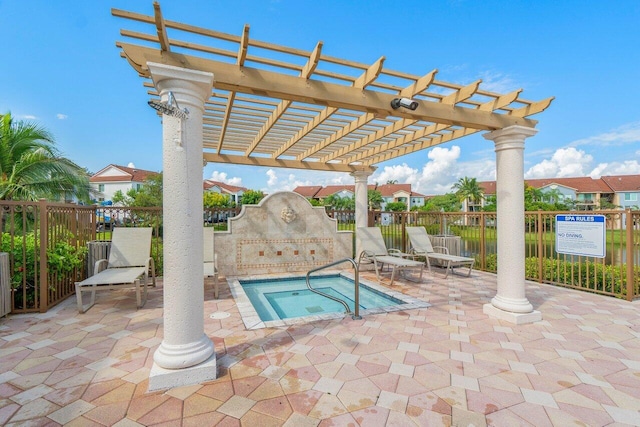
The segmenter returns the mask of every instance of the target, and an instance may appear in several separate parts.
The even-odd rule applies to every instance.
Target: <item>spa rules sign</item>
[[[605,215],[556,215],[556,252],[565,254],[587,256],[601,258],[605,257]]]

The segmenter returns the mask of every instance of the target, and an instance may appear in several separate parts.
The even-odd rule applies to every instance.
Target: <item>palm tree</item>
[[[380,192],[376,190],[373,190],[369,189],[368,192],[368,200],[369,208],[372,209],[380,209],[380,207],[384,200],[383,199]]]
[[[475,178],[464,177],[459,179],[459,181],[452,186],[458,198],[461,202],[468,200],[474,203],[474,204],[478,204],[484,197],[483,191]]]
[[[14,121],[10,113],[0,115],[0,200],[24,200],[33,201],[43,198],[50,200],[59,200],[67,196],[74,196],[81,201],[89,201],[90,193],[89,179],[84,169],[62,156],[54,146],[55,142],[52,135],[45,129],[32,123],[23,121]]]

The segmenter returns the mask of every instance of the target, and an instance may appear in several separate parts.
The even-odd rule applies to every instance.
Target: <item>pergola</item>
[[[143,79],[152,99],[168,102],[171,94],[179,106],[188,108],[188,119],[163,115],[163,161],[165,197],[165,336],[155,358],[150,388],[163,388],[167,384],[208,380],[216,359],[210,339],[204,335],[202,316],[202,270],[197,251],[201,248],[202,174],[202,162],[209,162],[351,173],[356,179],[356,226],[366,226],[366,183],[376,164],[482,131],[490,131],[482,136],[495,142],[496,150],[498,213],[498,294],[485,309],[488,314],[519,323],[539,318],[524,294],[524,242],[523,161],[524,139],[535,134],[536,121],[528,118],[546,109],[554,98],[534,102],[521,97],[521,89],[503,95],[482,89],[480,80],[464,85],[437,80],[437,69],[420,76],[384,68],[384,56],[370,65],[324,55],[322,41],[308,51],[251,39],[247,25],[238,36],[164,19],[159,3],[155,2],[153,16],[113,9],[112,15],[148,25],[147,33],[123,29],[120,34],[130,42],[116,42],[122,54]],[[404,98],[417,102],[415,109],[398,106],[396,100]],[[180,380],[184,368],[190,369],[189,380]]]

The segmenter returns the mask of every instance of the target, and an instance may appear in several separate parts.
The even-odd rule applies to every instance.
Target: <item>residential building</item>
[[[391,202],[402,202],[406,204],[408,210],[415,206],[423,206],[425,203],[425,196],[419,193],[412,191],[411,184],[390,184],[376,185],[368,185],[368,190],[375,190],[381,193],[383,201],[380,209],[385,210],[386,205]],[[322,202],[326,198],[333,195],[341,198],[346,197],[350,198],[354,196],[355,192],[355,185],[331,185],[326,187],[318,186],[297,186],[293,191],[307,198],[311,198]]]
[[[237,205],[241,204],[242,195],[247,191],[247,188],[236,186],[230,185],[222,182],[210,180],[205,180],[203,184],[203,190],[213,192],[229,196],[231,201]]]
[[[603,176],[601,179],[610,187],[613,192],[613,204],[624,209],[631,209],[636,210],[640,209],[640,175],[621,175],[619,176]]]
[[[603,176],[596,179],[588,177],[579,177],[536,179],[525,180],[526,184],[538,189],[552,198],[556,198],[560,201],[571,202],[577,211],[592,211],[600,209],[601,205],[609,205],[625,209],[629,208],[636,209],[640,206],[640,175],[620,175],[618,176]],[[485,196],[496,196],[496,182],[492,181],[478,182]],[[484,205],[484,199],[479,205]]]
[[[111,201],[115,193],[120,190],[125,196],[130,189],[139,190],[144,185],[144,181],[149,177],[154,175],[158,175],[158,172],[139,169],[133,167],[110,164],[90,177],[90,183],[92,190],[97,196],[96,201],[105,204]]]

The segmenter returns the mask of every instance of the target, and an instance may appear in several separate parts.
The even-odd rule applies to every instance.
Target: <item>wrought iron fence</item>
[[[555,212],[541,211],[525,213],[525,270],[527,279],[568,287],[631,300],[640,297],[640,211],[606,210],[591,213],[606,216],[605,242],[606,252],[603,258],[565,254],[556,252],[555,215],[571,215],[577,212]],[[410,248],[406,236],[406,226],[422,225],[433,238],[446,237],[459,238],[460,255],[475,258],[477,269],[492,272],[497,272],[497,216],[495,212],[448,213],[438,212],[371,212],[369,218],[369,225],[380,226],[388,248],[397,248],[406,253]]]
[[[9,253],[13,313],[46,310],[74,293],[74,283],[87,277],[87,243],[95,241],[110,241],[113,227],[127,226],[132,227],[147,226],[153,228],[152,252],[158,276],[163,272],[162,237],[163,233],[162,208],[131,208],[108,206],[82,206],[45,202],[22,202],[0,201],[0,232],[2,237],[0,251]],[[606,217],[606,257],[600,258],[561,254],[556,251],[555,226],[555,215],[576,212],[525,212],[525,233],[526,273],[527,279],[584,290],[631,300],[640,297],[640,211],[597,211]],[[434,212],[391,212],[369,211],[369,225],[381,227],[387,247],[399,249],[406,253],[410,248],[406,233],[406,226],[423,226],[433,238],[458,239],[456,247],[460,255],[476,258],[476,268],[491,272],[497,271],[497,214],[490,212],[456,213]],[[226,209],[204,209],[203,225],[226,231],[227,220],[240,212],[240,208]],[[340,230],[356,231],[354,211],[327,211],[328,216],[336,219]]]
[[[11,309],[13,313],[32,312],[37,311],[44,312],[75,292],[75,282],[87,278],[87,243],[97,240],[110,241],[112,227],[117,226],[153,226],[155,236],[152,251],[157,270],[162,271],[162,208],[128,208],[81,206],[71,204],[53,203],[42,200],[37,202],[0,201],[0,252],[9,253],[9,261],[11,297]]]

